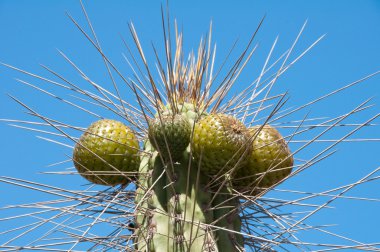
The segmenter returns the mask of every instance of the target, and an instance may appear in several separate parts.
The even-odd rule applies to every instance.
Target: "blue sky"
[[[278,56],[292,44],[303,24],[307,21],[306,28],[294,50],[293,59],[321,36],[326,34],[322,41],[297,63],[281,78],[274,92],[290,91],[289,107],[301,105],[374,72],[380,70],[380,2],[375,0],[351,1],[206,1],[191,1],[170,1],[170,13],[184,31],[185,51],[197,48],[200,37],[206,33],[211,19],[213,23],[213,40],[217,45],[217,61],[222,61],[235,41],[239,38],[235,56],[243,49],[262,18],[266,17],[255,41],[259,46],[255,55],[237,83],[242,86],[251,81],[258,75],[275,38],[280,36],[274,54]],[[80,77],[62,58],[56,50],[61,50],[77,63],[88,75],[99,83],[107,83],[107,78],[100,57],[65,14],[66,11],[88,30],[78,1],[21,1],[1,0],[0,5],[0,61],[7,63],[34,73],[45,74],[39,64],[44,64],[68,76],[71,80],[84,83]],[[150,47],[151,41],[162,50],[162,32],[159,1],[85,1],[86,7],[105,52],[127,75],[131,73],[121,54],[127,52],[119,35],[131,42],[128,31],[128,22],[133,21],[150,61],[154,63],[154,55]],[[0,175],[16,177],[59,186],[78,187],[86,182],[80,178],[71,176],[66,177],[38,174],[38,172],[56,170],[46,165],[66,159],[70,153],[69,149],[35,138],[39,134],[10,127],[4,123],[0,123],[2,138]],[[358,142],[339,145],[335,155],[283,184],[282,188],[315,192],[354,182],[378,167],[380,163],[379,142]],[[14,79],[33,80],[7,68],[0,66],[0,118],[30,119],[22,108],[5,95],[12,94],[43,114],[83,127],[89,125],[93,118],[19,83]],[[310,223],[339,224],[332,231],[367,243],[379,241],[378,232],[380,202],[342,200],[332,204],[334,209],[324,210],[310,219]],[[376,104],[370,110],[354,117],[347,122],[363,122],[380,111],[380,76],[376,76],[355,87],[335,96],[299,114],[299,118],[309,112],[313,117],[324,116],[336,116],[346,113],[366,99],[373,97],[371,104]],[[43,195],[0,183],[0,205],[12,204],[40,200]],[[379,198],[380,183],[376,181],[356,188],[347,195],[371,198]],[[356,134],[352,138],[380,138],[380,127],[370,127]],[[58,94],[61,90],[38,81],[32,82]],[[340,138],[343,134],[338,131],[337,135],[329,134],[326,139]],[[321,236],[319,242],[337,242],[333,239]],[[304,233],[305,238],[318,242],[317,238]],[[318,146],[313,151],[301,154],[305,157],[322,147]],[[123,96],[128,100],[130,95],[126,92]],[[7,213],[0,212],[0,218]]]

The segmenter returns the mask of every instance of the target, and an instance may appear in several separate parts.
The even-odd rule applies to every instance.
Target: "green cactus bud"
[[[235,172],[233,181],[234,187],[239,190],[257,192],[276,184],[288,176],[291,172],[293,165],[293,157],[289,149],[287,144],[279,132],[275,128],[268,125],[262,126],[255,126],[249,129],[251,135],[253,139],[252,146],[252,150],[249,156],[249,164]]]
[[[133,173],[137,172],[140,160],[139,155],[139,144],[137,138],[130,128],[120,122],[112,120],[104,119],[96,122],[91,125],[80,138],[74,149],[73,156],[74,164],[80,175],[93,183],[112,186],[129,182],[134,175]]]
[[[238,168],[246,164],[246,156],[249,154],[250,144],[247,143],[250,141],[250,135],[246,127],[242,123],[232,116],[221,114],[210,114],[202,118],[195,124],[193,136],[191,144],[194,157],[197,162],[200,162],[201,168],[204,173],[210,175],[218,174],[221,170],[228,171]]]
[[[172,115],[168,114],[156,118],[149,123],[148,136],[150,141],[156,150],[158,150],[162,156],[166,160],[171,160],[175,161],[179,160],[182,156],[183,152],[189,144],[190,140],[191,131],[191,127],[188,121],[185,117],[180,114]]]

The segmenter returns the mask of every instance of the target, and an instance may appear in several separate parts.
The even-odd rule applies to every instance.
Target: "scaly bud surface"
[[[73,158],[75,167],[82,176],[91,182],[98,184],[114,186],[112,185],[123,184],[128,183],[137,171],[140,162],[139,153],[139,144],[137,138],[130,128],[120,122],[114,120],[104,119],[93,123],[80,138],[74,149]]]
[[[193,136],[191,144],[194,157],[199,164],[203,172],[208,175],[221,175],[221,172],[229,172],[237,169],[246,164],[247,157],[250,152],[250,135],[246,127],[238,120],[232,116],[221,114],[210,114],[202,118],[195,124]]]
[[[149,123],[148,136],[151,143],[156,150],[160,153],[162,157],[166,160],[178,161],[182,156],[183,151],[186,149],[190,142],[191,128],[189,121],[181,114],[169,115],[171,114],[161,115],[162,116],[157,117]]]
[[[288,176],[291,172],[293,165],[293,157],[286,142],[278,131],[273,127],[269,125],[265,125],[263,126],[255,126],[249,129],[252,139],[252,150],[248,158],[248,165],[238,170],[234,175],[233,183],[235,188],[241,191],[251,191],[254,193],[266,188],[268,188],[276,184]]]

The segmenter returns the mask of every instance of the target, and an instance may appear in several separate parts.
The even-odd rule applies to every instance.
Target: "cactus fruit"
[[[189,122],[182,114],[169,115],[171,114],[164,114],[150,121],[148,131],[148,135],[150,142],[154,147],[161,155],[165,160],[170,161],[170,160],[175,161],[179,160],[181,157],[183,152],[189,144],[190,140],[191,130],[192,130]]]
[[[203,172],[208,175],[214,175],[221,174],[221,172],[228,172],[239,168],[246,164],[246,157],[250,151],[250,135],[248,130],[242,123],[232,116],[221,114],[211,114],[202,118],[195,124],[193,136],[191,143],[193,154],[195,159],[199,164]]]
[[[80,138],[74,149],[73,156],[74,164],[79,173],[85,178],[91,182],[98,184],[114,186],[115,185],[128,183],[137,171],[139,163],[139,144],[135,135],[130,128],[126,126],[122,123],[114,120],[104,119],[93,123]]]
[[[293,166],[293,157],[289,149],[287,144],[279,132],[273,127],[269,125],[262,126],[255,126],[248,129],[252,137],[252,150],[248,158],[248,165],[236,171],[234,175],[233,183],[235,188],[241,191],[244,190],[250,191],[253,193],[260,191],[260,189],[266,189],[278,183],[289,175]]]

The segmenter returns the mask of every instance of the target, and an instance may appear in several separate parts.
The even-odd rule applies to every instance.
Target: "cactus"
[[[197,54],[184,55],[183,36],[177,27],[172,31],[163,12],[165,63],[154,48],[159,76],[154,74],[146,57],[134,26],[130,24],[131,35],[136,46],[136,52],[128,46],[130,54],[127,58],[131,66],[134,78],[123,75],[102,49],[84,8],[91,34],[82,31],[102,57],[115,91],[111,91],[93,81],[63,53],[65,58],[97,93],[78,86],[51,69],[45,68],[63,83],[56,82],[9,65],[7,67],[74,92],[84,101],[113,113],[116,119],[108,120],[80,105],[57,96],[53,96],[97,118],[92,125],[80,122],[80,127],[44,116],[16,98],[12,98],[42,122],[26,122],[35,127],[29,129],[64,138],[68,143],[47,139],[74,148],[70,160],[75,168],[58,174],[73,174],[91,184],[83,190],[62,188],[20,179],[0,177],[0,181],[52,194],[60,199],[28,204],[20,204],[19,208],[38,208],[37,212],[27,213],[38,221],[1,232],[0,235],[28,228],[21,235],[16,234],[0,246],[8,250],[36,250],[91,251],[182,252],[217,251],[222,252],[259,251],[332,250],[354,248],[377,252],[380,248],[376,243],[367,244],[324,230],[322,226],[308,224],[307,219],[358,184],[375,180],[370,174],[356,183],[342,187],[338,193],[333,190],[315,194],[283,189],[277,186],[330,155],[330,149],[376,119],[377,115],[360,124],[343,137],[332,142],[328,147],[306,159],[299,157],[300,151],[308,149],[330,130],[342,128],[346,118],[367,108],[366,102],[340,116],[330,119],[313,118],[317,126],[303,125],[309,118],[293,119],[292,114],[323,99],[323,97],[298,108],[289,110],[284,109],[288,94],[271,95],[272,88],[280,76],[294,63],[285,64],[292,51],[292,47],[271,66],[267,68],[266,62],[263,71],[252,85],[246,85],[241,93],[231,92],[239,74],[243,71],[256,48],[252,44],[252,40],[222,77],[216,78],[213,71],[215,56],[211,43],[211,29],[208,40],[201,40]],[[319,231],[354,243],[354,245],[330,244],[322,240],[319,244],[298,239],[298,234],[309,230]],[[115,85],[118,78],[136,98],[123,101],[121,86]],[[297,148],[291,141],[304,133],[310,138],[303,147]],[[272,196],[284,192],[302,194],[298,199],[279,198]],[[333,198],[321,203],[303,203],[309,199],[329,196]],[[47,224],[54,226],[34,238],[32,232]],[[17,246],[12,244],[20,237],[28,237],[29,233],[33,240]],[[42,88],[25,83],[49,95],[53,95]],[[290,126],[296,130],[290,133],[280,123]],[[56,132],[38,129],[47,125]],[[65,176],[68,185],[74,183]],[[290,116],[291,122],[283,121]],[[8,218],[13,220],[24,215]]]
[[[238,201],[229,199],[227,185],[221,185],[222,193],[217,194],[208,186],[209,182],[206,170],[202,169],[202,165],[195,163],[188,140],[188,148],[184,148],[179,159],[174,162],[164,158],[167,152],[153,147],[152,141],[156,141],[156,136],[161,137],[162,133],[155,130],[156,135],[151,133],[149,139],[144,145],[144,153],[139,171],[140,175],[136,199],[137,210],[136,219],[135,244],[138,251],[166,252],[189,251],[240,251],[244,248],[240,231],[240,225],[235,224],[239,218],[237,211]],[[177,140],[167,137],[173,135],[166,128],[162,127],[168,142]],[[188,109],[190,115],[187,119],[189,124],[194,121],[193,115],[197,113]],[[213,231],[221,228],[237,232],[226,235],[226,231]],[[187,125],[180,124],[176,126],[187,128]],[[182,140],[190,138],[190,130],[188,138],[177,138]],[[177,132],[181,129],[170,129]]]

